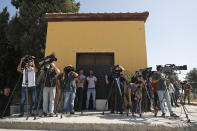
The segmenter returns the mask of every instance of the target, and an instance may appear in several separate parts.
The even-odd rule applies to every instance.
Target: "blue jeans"
[[[87,94],[86,107],[87,110],[89,107],[89,102],[90,96],[92,93],[93,103],[93,108],[96,108],[96,89],[94,88],[92,89],[88,89]]]
[[[173,102],[176,106],[178,105],[176,100],[175,93],[171,93],[171,95],[172,99],[171,97],[172,101],[171,102],[173,106]]]
[[[35,110],[36,110],[37,96],[36,87],[35,86],[33,87],[27,87],[28,94],[31,98],[31,106],[30,110],[31,112]],[[26,87],[22,87],[21,92],[21,97],[20,106],[20,110],[21,114],[24,114],[24,105],[27,97],[26,94]]]
[[[75,96],[75,92],[69,91],[68,92],[64,92],[65,99],[64,104],[64,111],[67,112],[68,112],[68,101],[70,97],[70,112],[74,112],[74,104]]]
[[[165,90],[159,90],[158,91],[157,90],[159,99],[160,103],[160,106],[162,113],[165,113],[164,104],[164,99],[162,98],[165,98],[167,103],[168,109],[171,115],[173,113],[171,104],[170,100],[169,93],[167,90],[165,93]]]

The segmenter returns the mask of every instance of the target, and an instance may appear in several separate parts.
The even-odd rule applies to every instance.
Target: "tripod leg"
[[[43,91],[43,87],[41,87],[39,94],[39,98],[36,111],[36,114],[34,117],[34,120],[36,120],[36,115],[38,116],[39,112],[39,110],[42,98]]]
[[[139,103],[139,109],[140,117],[142,117],[142,114],[141,105],[142,101],[141,103],[142,100],[140,98]]]
[[[66,95],[65,98],[63,100],[63,104],[60,112],[61,114],[60,118],[62,119],[63,118],[64,106],[64,102],[65,104]],[[63,99],[63,94],[66,92],[62,92],[62,97]]]
[[[114,82],[112,82],[112,85],[111,85],[109,93],[104,107],[102,115],[103,113],[103,116],[106,109],[106,107],[111,96],[113,86]]]
[[[19,84],[20,80],[22,76],[22,75],[21,73],[14,88],[11,95],[10,96],[5,108],[3,112],[1,117],[3,118],[5,114],[5,112],[6,112],[9,105],[11,101],[12,97],[13,96],[18,84]]]
[[[57,115],[58,109],[59,108],[62,98],[62,93],[63,95],[62,90],[60,90],[60,94],[58,100],[55,111],[56,117],[58,117],[58,113]]]
[[[183,97],[180,97],[180,102],[185,114],[186,118],[187,118],[187,122],[190,123],[191,122],[189,118],[188,113],[189,113],[187,108],[185,106],[183,102]]]

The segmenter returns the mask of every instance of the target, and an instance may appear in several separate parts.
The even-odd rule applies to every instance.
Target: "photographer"
[[[114,87],[110,87],[112,88],[112,93],[110,97],[111,97],[111,113],[116,113],[114,112],[116,107],[115,107],[117,102],[117,111],[121,114],[123,114],[123,110],[124,96],[124,83],[126,80],[123,75],[124,68],[118,65],[119,66],[115,66],[112,72],[112,75],[108,76],[106,75],[105,77],[105,81],[107,85],[113,86]],[[114,80],[115,80],[116,76],[117,78],[117,83]],[[116,102],[115,97],[117,97],[117,101]],[[111,84],[113,84],[113,80],[114,82],[114,85]],[[115,84],[119,84],[117,85]],[[119,89],[120,87],[120,91]]]
[[[131,78],[131,82],[134,83],[137,81],[141,81],[144,82],[144,80],[142,76],[142,74],[141,76],[139,71],[136,71],[134,76]]]
[[[22,58],[21,59],[21,60],[18,66],[17,71],[23,73],[23,77],[21,93],[20,111],[20,113],[19,117],[23,117],[24,115],[24,105],[26,100],[28,96],[26,96],[26,91],[28,91],[30,96],[31,96],[31,115],[36,115],[32,112],[36,109],[36,101],[37,101],[36,97],[37,97],[36,93],[35,76],[35,72],[37,72],[38,71],[36,67],[35,66],[33,58],[29,57],[30,56],[26,56]],[[22,65],[26,64],[25,66],[27,65],[26,69],[28,73],[28,76],[26,76],[26,71],[22,69]],[[26,82],[28,83],[27,88],[26,87]],[[27,78],[27,82],[26,80]]]
[[[77,79],[78,75],[75,71],[74,73],[74,67],[71,65],[68,66],[64,68],[64,72],[62,74],[58,75],[57,80],[58,87],[64,92],[65,99],[64,102],[64,110],[67,114],[68,110],[68,103],[69,103],[68,101],[70,97],[70,114],[74,114],[74,103],[76,91],[77,86],[76,88],[76,84],[75,79],[76,77]]]
[[[163,98],[165,98],[167,103],[168,109],[170,113],[170,116],[174,117],[178,117],[177,116],[174,112],[173,114],[171,103],[170,102],[169,93],[167,89],[166,82],[167,80],[164,75],[161,71],[162,70],[162,66],[157,66],[157,72],[154,73],[152,77],[153,81],[152,82],[156,84],[156,90],[157,88],[158,95],[160,102],[160,106],[162,113],[162,117],[165,117],[164,101]]]
[[[56,67],[54,63],[49,64],[43,65],[45,66],[44,70],[45,71],[40,73],[44,73],[45,78],[42,79],[44,79],[43,84],[44,84],[43,91],[43,115],[46,116],[47,116],[47,113],[49,113],[49,116],[52,117],[53,117],[54,109],[54,103],[56,91],[56,75],[60,73],[60,70]],[[47,62],[50,61],[50,57],[49,59],[41,61],[39,64],[42,65]]]
[[[140,104],[142,104],[137,102],[140,102],[140,99],[142,99],[142,92],[141,87],[143,86],[143,82],[141,81],[135,81],[135,83],[130,83],[127,88],[127,92],[126,94],[128,102],[129,102],[127,107],[131,109],[132,115],[134,118],[135,116],[135,114],[137,109],[137,104],[139,105]],[[139,108],[141,108],[141,105],[140,106]]]

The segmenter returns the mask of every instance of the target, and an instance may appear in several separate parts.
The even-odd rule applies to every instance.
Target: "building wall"
[[[55,52],[58,59],[57,66],[62,70],[66,65],[71,64],[76,66],[76,53],[97,52],[114,52],[115,56],[115,64],[120,64],[128,70],[132,72],[139,69],[147,67],[147,60],[145,38],[145,32],[144,21],[73,21],[69,22],[68,20],[64,22],[48,22],[47,36],[46,47],[46,55],[51,54],[49,53]]]

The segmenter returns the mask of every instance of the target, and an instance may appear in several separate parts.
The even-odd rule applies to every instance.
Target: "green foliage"
[[[197,94],[197,68],[193,68],[191,71],[186,74],[186,79],[190,85],[192,85],[193,90],[191,91],[195,94],[195,98]]]
[[[20,46],[23,55],[28,54],[33,55],[39,58],[43,57],[44,53],[45,45],[46,41],[47,23],[45,19],[45,13],[56,13],[60,12],[69,13],[74,13],[78,12],[79,8],[79,3],[77,3],[73,0],[12,0],[12,4],[18,9],[19,9],[19,13],[18,20],[21,25],[20,27],[23,29],[19,30],[23,33],[20,36],[20,43],[19,48]]]
[[[6,7],[0,14],[0,60],[1,58],[0,65],[0,70],[1,86],[5,86],[12,87],[15,83],[18,76],[16,72],[17,65],[21,57],[27,54],[35,56],[37,60],[43,57],[45,48],[46,40],[47,26],[47,22],[45,18],[45,13],[57,13],[61,12],[66,13],[77,13],[79,9],[80,3],[75,2],[75,0],[12,0],[11,2],[13,6],[15,6],[18,11],[14,17],[13,16],[9,22],[9,14]],[[5,80],[7,81],[5,84]],[[10,81],[13,80],[13,82]]]
[[[7,12],[7,8],[3,8],[5,9],[0,13],[0,88],[4,87],[13,86],[15,76],[17,75],[16,72],[16,65],[15,60],[16,52],[13,47],[10,43],[8,38],[9,22],[9,13]]]

